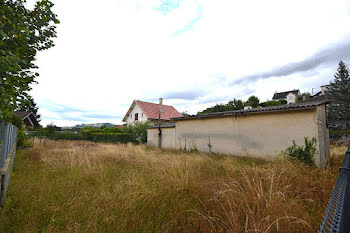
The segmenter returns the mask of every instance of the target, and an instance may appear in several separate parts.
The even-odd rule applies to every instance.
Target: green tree
[[[240,110],[244,108],[244,105],[242,100],[238,99],[235,99],[230,101],[226,104],[217,104],[212,107],[206,109],[200,112],[197,113],[199,114],[204,114],[216,112],[220,112],[231,111]]]
[[[229,101],[227,105],[228,107],[231,111],[244,109],[244,104],[242,100],[238,99],[234,99],[233,101]]]
[[[55,126],[54,123],[51,123],[47,125],[45,129],[47,133],[48,136],[50,136],[54,134],[57,128],[56,124]]]
[[[307,100],[311,98],[311,94],[309,92],[305,92],[297,96],[296,101],[297,102],[301,102],[305,100]]]
[[[56,37],[56,29],[55,24],[59,23],[56,15],[51,10],[53,3],[47,0],[38,0],[34,8],[30,10],[25,7],[26,0],[18,0],[14,1],[8,0],[0,0],[0,119],[9,117],[12,111],[16,109],[27,98],[29,89],[31,89],[30,84],[35,83],[35,77],[40,75],[34,71],[37,67],[34,63],[37,52],[42,50],[46,50],[54,45],[52,38]]]
[[[259,98],[253,95],[254,96],[250,96],[247,101],[246,103],[245,101],[245,106],[250,106],[254,108],[258,107],[259,106],[259,102],[260,102]]]
[[[350,80],[349,69],[347,65],[342,61],[340,61],[337,71],[334,76],[334,80],[330,82],[330,85],[326,95],[330,101],[330,104],[328,108],[329,123],[334,126],[340,124],[347,125],[349,128],[350,120]]]
[[[262,107],[276,106],[283,105],[287,104],[287,101],[283,99],[276,101],[271,100],[260,103],[259,105]]]

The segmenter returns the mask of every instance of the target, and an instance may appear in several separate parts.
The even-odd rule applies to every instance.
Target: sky
[[[152,102],[157,102],[160,97],[164,98],[163,104],[172,105],[179,111],[194,114],[218,103],[224,103],[235,98],[246,100],[251,95],[257,95],[261,101],[270,100],[275,92],[298,89],[302,92],[317,92],[321,85],[328,84],[332,80],[340,59],[350,65],[350,0],[344,0],[158,0],[105,0],[101,1],[89,0],[51,0],[55,5],[53,9],[61,22],[57,27],[57,37],[54,41],[56,46],[48,50],[39,52],[36,61],[40,75],[31,93],[38,105],[43,125],[51,123],[60,126],[70,126],[83,123],[108,123],[122,124],[122,119],[134,99]],[[33,4],[34,0],[29,0],[27,4]]]

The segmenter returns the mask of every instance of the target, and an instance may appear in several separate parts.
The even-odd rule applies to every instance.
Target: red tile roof
[[[152,103],[140,101],[141,100],[135,100],[136,103],[146,115],[148,119],[158,119],[159,117],[159,104]],[[184,116],[178,112],[173,106],[166,105],[162,105],[162,109],[161,118],[163,120],[170,120],[171,118],[182,117]]]

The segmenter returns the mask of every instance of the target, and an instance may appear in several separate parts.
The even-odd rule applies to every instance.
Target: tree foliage
[[[316,147],[317,141],[315,137],[313,137],[310,141],[307,136],[304,138],[305,144],[305,146],[300,146],[296,145],[295,141],[293,139],[292,145],[289,147],[284,151],[282,151],[285,155],[289,156],[289,157],[297,159],[307,165],[312,166],[314,165],[314,155],[315,155],[317,151]]]
[[[201,112],[198,112],[198,114],[205,114],[215,112],[220,112],[229,111],[240,110],[244,108],[244,104],[242,100],[238,99],[235,99],[230,101],[226,104],[217,104],[214,106],[206,109]]]
[[[243,102],[243,101],[239,99],[235,99],[230,101],[226,104],[217,104],[200,112],[197,113],[200,114],[204,114],[216,112],[232,111],[245,109],[244,108],[244,106],[251,106],[254,108],[260,107],[275,106],[287,104],[287,101],[285,100],[272,101],[268,101],[260,103],[260,101],[258,97],[254,96],[250,96],[246,102]]]
[[[23,120],[18,116],[12,113],[8,116],[7,121],[17,127],[18,131],[17,132],[17,145],[19,146],[23,146],[25,143],[26,136],[25,133]]]
[[[245,104],[246,106],[250,106],[254,108],[258,107],[260,102],[259,98],[253,95],[254,96],[250,96]]]
[[[283,105],[287,104],[287,101],[283,99],[281,99],[277,101],[271,100],[266,101],[259,104],[262,107],[276,106]]]
[[[56,29],[55,24],[59,23],[56,15],[51,10],[53,3],[47,0],[39,0],[33,9],[27,9],[25,5],[26,1],[22,0],[11,1],[9,0],[0,0],[0,119],[8,117],[12,111],[16,109],[26,99],[31,88],[30,84],[35,83],[35,77],[40,75],[34,71],[37,67],[34,63],[36,55],[38,51],[45,50],[54,46],[52,38],[56,37]]]
[[[311,98],[311,94],[309,92],[305,92],[299,95],[298,94],[296,100],[297,104],[299,102],[303,102],[301,101],[307,100]]]
[[[137,140],[141,143],[146,143],[147,141],[147,128],[151,126],[151,122],[147,121],[143,122],[135,122],[131,124],[127,124],[123,129],[123,132],[130,134],[135,136]]]
[[[340,124],[349,126],[350,122],[350,80],[349,69],[347,65],[342,61],[340,61],[337,71],[334,76],[333,82],[331,81],[326,95],[330,101],[330,104],[328,108],[329,119],[329,123],[334,126]]]

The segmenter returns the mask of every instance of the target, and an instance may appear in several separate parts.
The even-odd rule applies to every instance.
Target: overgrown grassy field
[[[306,166],[286,159],[280,158],[268,162],[256,159],[198,153],[191,153],[153,149],[143,146],[107,144],[78,141],[36,141],[33,148],[17,151],[5,207],[0,210],[0,232],[314,232],[318,229],[330,195],[338,174],[338,168],[343,160],[346,147],[331,147],[331,160],[327,169],[322,170]]]

